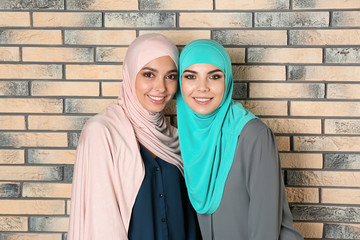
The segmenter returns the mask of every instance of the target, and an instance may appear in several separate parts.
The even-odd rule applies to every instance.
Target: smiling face
[[[199,63],[191,65],[185,69],[182,75],[181,82],[181,88],[183,97],[188,106],[194,111],[199,114],[205,115],[214,112],[220,104],[223,98],[224,93],[225,89],[225,76],[222,70],[215,66],[210,64]]]
[[[172,97],[175,93],[177,88],[177,69],[175,64],[173,60],[168,56],[164,56],[155,59],[146,64],[136,75],[135,87],[136,95],[139,101],[144,108],[151,112],[161,112],[164,108],[166,104]]]

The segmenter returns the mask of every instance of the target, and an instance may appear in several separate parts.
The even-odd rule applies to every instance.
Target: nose
[[[157,91],[162,93],[166,91],[165,79],[162,77],[157,77],[154,83],[154,89]]]
[[[206,79],[207,78],[202,78],[201,80],[200,78],[198,89],[198,91],[202,92],[206,92],[209,91],[208,83]]]

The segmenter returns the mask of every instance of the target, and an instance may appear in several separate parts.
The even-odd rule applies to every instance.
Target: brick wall
[[[66,239],[75,148],[82,127],[86,120],[115,100],[122,80],[122,63],[127,46],[138,35],[150,32],[161,32],[181,47],[196,38],[210,38],[218,41],[226,47],[232,57],[235,80],[234,97],[256,114],[276,133],[288,195],[297,228],[309,239],[360,239],[360,19],[360,0],[352,0],[162,0],[0,0],[0,240],[36,239],[57,240]],[[175,123],[175,103],[171,102],[167,109],[168,116]]]

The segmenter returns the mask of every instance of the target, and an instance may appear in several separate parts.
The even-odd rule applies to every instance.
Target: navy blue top
[[[163,160],[158,157],[154,158],[147,149],[140,145],[140,151],[145,167],[145,176],[137,196],[132,212],[128,234],[129,240],[192,240],[201,239],[201,236],[195,212],[190,203],[187,192],[183,176],[177,167]]]

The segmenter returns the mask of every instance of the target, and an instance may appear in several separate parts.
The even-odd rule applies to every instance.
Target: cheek
[[[170,95],[171,93],[171,95],[175,94],[176,90],[177,92],[177,81],[173,80],[175,81],[170,81],[167,85],[167,89]]]
[[[182,91],[184,96],[192,92],[193,87],[191,83],[190,82],[185,80],[185,82],[183,79],[182,84]]]

